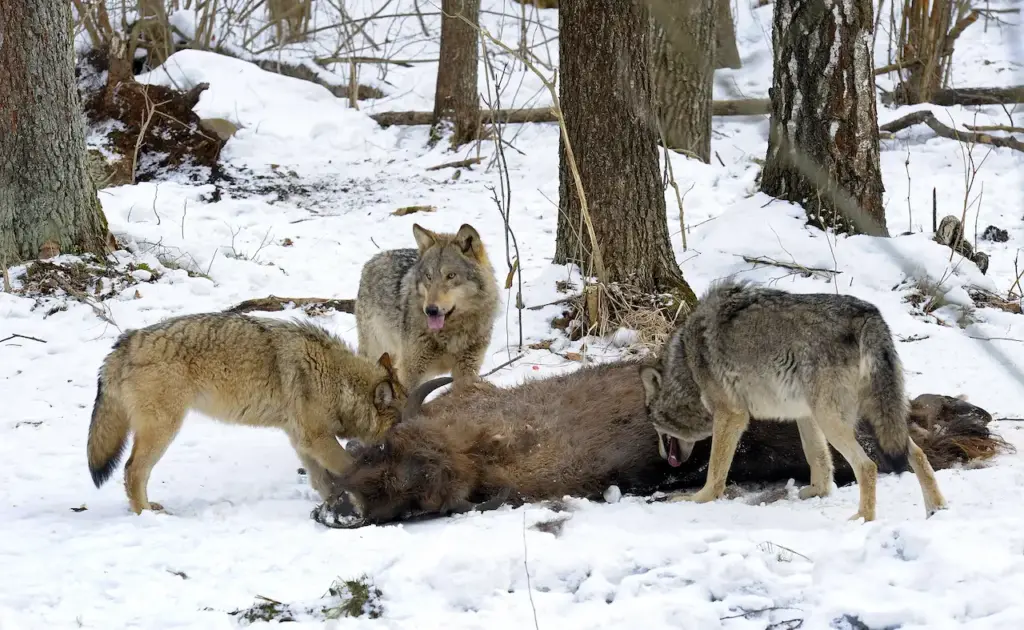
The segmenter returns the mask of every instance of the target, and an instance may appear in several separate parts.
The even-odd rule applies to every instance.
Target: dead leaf
[[[138,299],[142,298],[142,296],[138,289],[136,290],[134,294],[134,299]]]
[[[89,508],[84,504],[83,503],[80,507],[74,508],[70,508],[70,510],[77,513],[85,511]]]
[[[554,340],[542,340],[542,341],[534,343],[528,345],[529,348],[537,350],[549,350]]]
[[[515,274],[519,267],[519,260],[517,257],[513,262],[512,266],[507,275],[505,283],[505,289],[511,289],[514,277]]]
[[[582,362],[582,355],[578,353],[572,352],[568,352],[564,355],[566,359],[573,361]]]

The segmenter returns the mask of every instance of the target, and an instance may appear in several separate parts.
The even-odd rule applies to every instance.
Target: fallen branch
[[[8,336],[0,340],[0,344],[10,340],[17,338],[35,341],[41,343],[47,343],[47,341],[42,339],[36,338],[31,336],[23,335],[15,333]]]
[[[1006,125],[965,125],[963,126],[970,131],[977,132],[991,132],[1024,133],[1024,127],[1018,127]]]
[[[842,273],[842,271],[824,268],[806,267],[798,264],[785,262],[763,257],[755,257],[741,256],[745,262],[777,267],[806,274],[819,273],[837,275]]]
[[[995,136],[984,133],[977,133],[966,130],[962,131],[951,128],[938,121],[931,111],[924,110],[912,113],[881,126],[880,130],[885,132],[894,133],[917,124],[926,124],[937,136],[960,142],[988,145],[1003,148],[1009,148],[1024,152],[1024,144],[1015,138]]]
[[[301,298],[279,297],[271,295],[264,298],[258,298],[244,301],[224,311],[228,313],[247,313],[256,311],[273,312],[285,310],[290,305],[297,307],[312,305],[322,305],[340,312],[354,314],[355,300],[351,299],[307,298]]]
[[[479,164],[483,161],[483,158],[478,157],[476,158],[472,158],[440,164],[426,168],[426,171],[432,171],[441,170],[447,168],[455,168],[470,167]]]
[[[481,124],[497,124],[550,123],[557,122],[557,118],[551,108],[535,108],[531,109],[481,111]],[[715,100],[712,104],[712,115],[717,116],[738,116],[767,115],[770,110],[770,99]],[[372,118],[384,127],[395,125],[406,126],[429,125],[434,123],[434,113],[427,111],[394,111],[371,114]]]
[[[970,88],[944,89],[936,91],[928,100],[931,104],[942,106],[976,106],[1024,103],[1024,85],[1001,88]],[[884,93],[881,98],[884,105],[894,105],[894,99],[892,93]]]

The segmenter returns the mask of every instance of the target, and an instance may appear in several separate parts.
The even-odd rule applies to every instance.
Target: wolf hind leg
[[[934,471],[922,449],[914,442],[912,438],[908,437],[909,463],[916,476],[921,487],[925,505],[926,518],[933,516],[936,512],[947,508],[946,502],[938,486]]]
[[[162,457],[182,426],[185,410],[148,406],[134,410],[134,438],[131,454],[125,466],[124,483],[131,509],[136,514],[141,514],[142,510],[164,511],[163,505],[149,501],[147,489],[152,469]]]
[[[802,500],[816,497],[827,497],[831,492],[831,484],[833,477],[833,462],[824,433],[811,417],[807,417],[796,420],[805,457],[810,469],[810,484],[800,489],[797,496]]]
[[[862,517],[865,522],[874,521],[876,512],[877,465],[868,456],[856,438],[855,430],[856,412],[846,413],[834,408],[823,410],[816,410],[815,418],[826,439],[850,464],[859,488],[859,511],[848,520],[855,520]]]

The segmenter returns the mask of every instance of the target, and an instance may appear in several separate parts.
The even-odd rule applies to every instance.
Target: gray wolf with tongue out
[[[909,465],[920,483],[927,517],[946,506],[927,457],[909,435],[902,366],[888,326],[876,306],[852,296],[825,293],[797,294],[728,280],[713,286],[665,344],[657,366],[640,368],[648,416],[658,433],[660,454],[674,467],[687,460],[696,442],[711,436],[711,453],[705,486],[694,495],[676,494],[669,501],[709,502],[722,496],[737,445],[752,418],[796,422],[812,482],[798,492],[801,500],[830,494],[834,466],[827,445],[831,444],[850,464],[860,489],[859,511],[852,518],[875,519],[877,467],[856,439],[856,427],[863,417],[875,433],[881,457],[892,471],[901,472]]]
[[[499,311],[499,290],[494,271],[478,232],[470,224],[463,224],[455,234],[436,233],[414,224],[412,229],[417,248],[387,250],[372,257],[362,269],[355,309],[358,333],[358,353],[367,357],[380,356],[384,347],[390,355],[403,385],[410,389],[435,376],[451,373],[455,390],[488,385],[479,375]]]

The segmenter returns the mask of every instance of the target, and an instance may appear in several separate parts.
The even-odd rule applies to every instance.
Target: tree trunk
[[[658,137],[651,104],[651,75],[649,63],[648,12],[643,2],[617,0],[561,0],[559,10],[560,99],[569,145],[574,155],[605,270],[605,281],[630,283],[647,292],[668,291],[692,301],[692,293],[684,281],[670,245],[664,195],[660,179]],[[560,201],[554,263],[576,262],[586,274],[591,270],[591,243],[581,212],[581,205],[567,153],[565,136],[560,137],[559,189]]]
[[[651,59],[654,101],[665,146],[709,163],[711,155],[712,99],[715,62],[715,0],[681,0],[677,3],[652,2],[651,39]]]
[[[902,18],[899,36],[900,51],[897,61],[908,65],[907,69],[899,73],[900,81],[895,91],[896,99],[902,104],[918,104],[930,101],[932,95],[943,87],[948,65],[952,59],[952,42],[947,42],[947,33],[952,25],[954,0],[904,0],[902,7]]]
[[[873,77],[871,0],[813,0],[777,0],[773,20],[774,76],[770,96],[772,107],[768,148],[760,190],[771,196],[799,203],[806,211],[809,224],[850,234],[859,233],[888,236],[882,202],[883,185],[881,179],[875,91]],[[841,208],[844,194],[866,217],[849,216]]]
[[[0,0],[0,171],[0,264],[37,258],[41,253],[102,253],[106,251],[107,227],[94,184],[88,173],[85,138],[85,124],[75,83],[70,4],[61,0],[39,0],[27,3],[16,0]]]
[[[454,148],[476,138],[479,121],[478,70],[479,55],[477,26],[481,0],[442,0],[442,24],[434,109],[435,131],[432,135],[437,136],[437,126],[443,121],[450,121],[454,127],[451,143]]]
[[[716,12],[715,23],[715,69],[738,69],[743,68],[737,45],[735,26],[731,9],[730,0],[716,0],[715,8]]]

